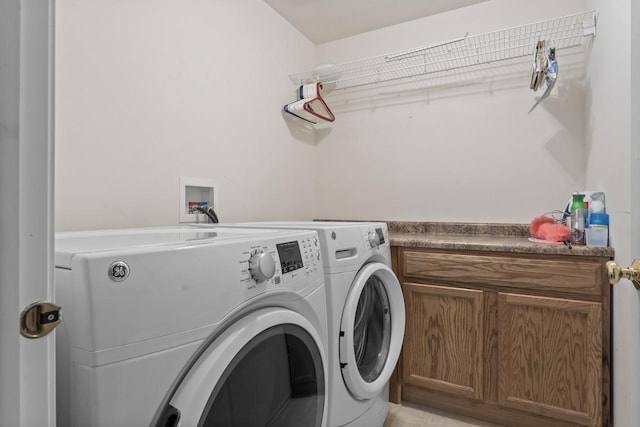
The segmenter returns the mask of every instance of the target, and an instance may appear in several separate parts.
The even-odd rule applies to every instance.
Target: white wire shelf
[[[520,57],[532,56],[538,40],[554,41],[557,50],[585,45],[585,40],[595,37],[597,13],[595,9],[575,14],[477,35],[466,35],[458,39],[337,65],[326,66],[308,72],[293,74],[289,76],[293,83],[297,86],[319,81],[337,90],[395,80],[411,78],[432,73],[437,73],[466,67],[477,66]]]

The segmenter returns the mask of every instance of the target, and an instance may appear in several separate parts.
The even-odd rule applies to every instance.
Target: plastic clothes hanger
[[[322,98],[320,92],[323,85],[319,82],[310,84],[300,85],[298,92],[299,100],[291,103],[284,106],[284,111],[311,123],[316,124],[320,121],[334,122],[335,117],[327,105]]]

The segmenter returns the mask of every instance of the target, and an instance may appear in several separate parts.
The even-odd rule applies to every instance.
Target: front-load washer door
[[[342,375],[346,385],[351,394],[359,399],[369,399],[379,394],[391,377],[400,353],[403,339],[405,323],[405,310],[402,290],[397,278],[393,272],[387,265],[380,263],[372,263],[364,265],[353,282],[344,307],[341,322],[339,350]]]
[[[263,309],[248,315],[236,322],[211,343],[189,370],[165,408],[161,417],[155,425],[164,427],[175,426],[250,426],[254,427],[281,426],[324,426],[326,422],[326,375],[324,351],[320,337],[309,321],[296,312],[284,309]]]

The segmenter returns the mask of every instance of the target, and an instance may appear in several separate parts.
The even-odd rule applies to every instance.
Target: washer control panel
[[[241,267],[241,281],[250,289],[265,282],[268,287],[277,286],[285,282],[314,274],[323,274],[320,248],[317,234],[314,233],[308,237],[276,242],[275,244],[260,245],[252,246],[249,250],[242,253],[239,260]]]

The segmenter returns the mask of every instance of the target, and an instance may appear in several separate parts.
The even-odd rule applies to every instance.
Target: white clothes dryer
[[[313,222],[260,222],[215,224],[230,227],[264,227],[314,230],[318,232],[324,267],[328,314],[329,350],[329,426],[372,427],[382,427],[388,413],[388,383],[400,354],[404,334],[405,320],[404,299],[399,281],[391,269],[390,244],[386,222]]]
[[[186,227],[173,227],[66,233],[57,233],[55,245],[57,301],[62,307],[63,321],[57,331],[57,369],[58,425],[72,427],[115,426],[327,426],[327,324],[325,287],[317,234],[313,231],[213,228],[205,230]]]

